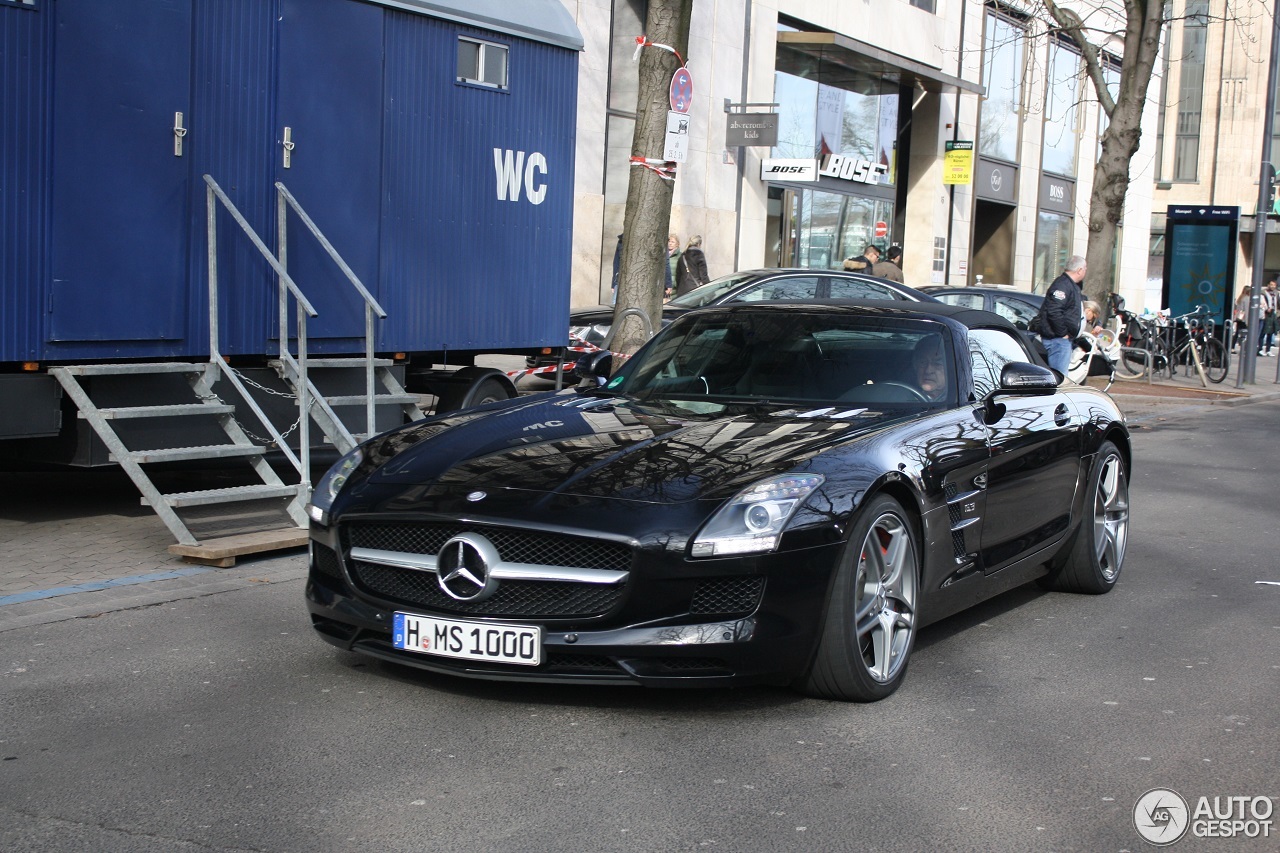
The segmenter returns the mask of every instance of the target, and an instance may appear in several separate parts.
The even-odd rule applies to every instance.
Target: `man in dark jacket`
[[[868,244],[864,249],[861,255],[846,259],[843,263],[843,267],[845,270],[865,273],[870,274],[873,266],[878,260],[880,255],[878,248],[872,244]]]
[[[1080,332],[1083,310],[1082,283],[1087,271],[1085,258],[1075,255],[1068,259],[1064,272],[1048,287],[1040,313],[1037,331],[1041,336],[1048,355],[1049,366],[1064,376],[1068,370],[1073,342]]]

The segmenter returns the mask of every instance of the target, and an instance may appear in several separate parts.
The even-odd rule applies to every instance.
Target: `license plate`
[[[394,614],[393,633],[393,646],[398,649],[437,656],[471,660],[535,666],[541,663],[542,628],[531,626],[499,625],[467,621],[443,619],[398,612]]]

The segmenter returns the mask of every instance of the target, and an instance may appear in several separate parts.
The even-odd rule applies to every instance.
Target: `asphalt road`
[[[1195,807],[1198,797],[1280,797],[1277,738],[1280,727],[1280,585],[1276,553],[1274,426],[1280,402],[1233,408],[1188,411],[1137,430],[1130,549],[1119,585],[1107,597],[1072,596],[1026,587],[922,631],[903,690],[875,706],[823,702],[776,689],[659,692],[634,689],[542,687],[462,681],[372,662],[340,652],[312,637],[302,602],[302,575],[155,605],[3,631],[0,642],[0,851],[419,851],[1138,850],[1147,847],[1132,823],[1136,800],[1152,788],[1171,788]],[[1173,850],[1277,850],[1275,832],[1269,839],[1183,837]]]

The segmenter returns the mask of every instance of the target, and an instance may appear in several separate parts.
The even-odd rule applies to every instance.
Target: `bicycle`
[[[1164,370],[1168,361],[1163,344],[1163,335],[1155,317],[1146,317],[1124,309],[1124,299],[1113,292],[1108,298],[1110,313],[1120,321],[1117,336],[1120,349],[1119,357],[1115,359],[1117,374],[1121,379],[1139,379],[1146,375],[1149,364],[1154,364],[1157,371]]]
[[[1214,332],[1215,323],[1206,306],[1200,306],[1196,310],[1171,319],[1162,331],[1157,321],[1137,317],[1126,311],[1131,324],[1136,323],[1137,333],[1129,335],[1131,343],[1128,347],[1122,344],[1121,361],[1124,371],[1131,378],[1139,378],[1145,375],[1149,365],[1154,373],[1167,373],[1171,379],[1177,366],[1195,367],[1208,381],[1216,384],[1224,381],[1229,370],[1229,351]],[[1141,341],[1142,347],[1132,346],[1133,341]]]

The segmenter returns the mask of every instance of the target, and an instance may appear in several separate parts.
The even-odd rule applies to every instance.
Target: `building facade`
[[[1262,161],[1280,162],[1280,121],[1274,120],[1269,153],[1264,154],[1266,85],[1273,27],[1270,4],[1221,0],[1172,0],[1172,21],[1165,31],[1162,47],[1163,84],[1154,84],[1157,144],[1153,156],[1154,199],[1151,232],[1148,307],[1160,298],[1166,241],[1168,207],[1198,205],[1240,207],[1239,240],[1235,248],[1235,281],[1225,284],[1233,298],[1253,277],[1253,256]],[[1267,235],[1264,275],[1273,277],[1280,268],[1280,219],[1264,220]]]
[[[688,66],[694,82],[688,157],[677,169],[670,229],[683,239],[702,234],[712,276],[759,265],[835,268],[869,243],[902,245],[908,284],[1010,284],[1028,290],[1044,290],[1071,254],[1085,254],[1087,214],[1101,115],[1077,50],[1032,14],[1035,4],[1008,4],[975,0],[883,0],[871,5],[830,0],[693,0]],[[580,64],[573,303],[608,302],[615,246],[624,214],[637,92],[636,37],[643,34],[647,0],[562,0],[578,22],[586,44]],[[1156,121],[1152,109],[1142,151],[1134,161],[1133,181],[1117,250],[1117,277],[1121,291],[1141,295],[1147,273]],[[777,143],[767,147],[726,145],[731,104],[748,104],[741,112],[776,112]],[[948,169],[947,148],[970,149],[968,168]],[[776,162],[814,164],[812,174],[769,167]]]

